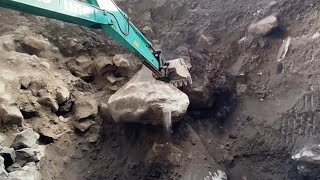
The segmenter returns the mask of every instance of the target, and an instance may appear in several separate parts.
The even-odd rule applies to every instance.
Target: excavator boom
[[[161,51],[157,51],[153,49],[152,45],[143,35],[131,22],[126,14],[115,4],[113,0],[87,0],[85,3],[77,0],[0,0],[0,7],[12,9],[37,15],[72,23],[78,25],[96,29],[101,29],[119,43],[126,48],[132,53],[138,56],[142,59],[142,63],[148,67],[155,74],[157,78],[166,80],[172,82],[177,85],[189,83],[191,83],[191,78],[186,66],[182,59],[175,60],[166,62],[161,59]],[[177,71],[173,70],[177,65]],[[178,69],[183,69],[187,71],[181,71]],[[169,73],[168,67],[170,67],[170,71]],[[180,74],[175,74],[180,72]]]

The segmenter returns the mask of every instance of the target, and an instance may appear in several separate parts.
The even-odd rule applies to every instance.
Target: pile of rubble
[[[45,146],[37,144],[38,138],[39,140],[40,135],[29,128],[17,134],[16,135],[14,140],[10,147],[0,146],[0,178],[2,179],[37,180],[42,180],[41,175],[39,171],[38,172],[39,167],[37,164],[45,154]]]

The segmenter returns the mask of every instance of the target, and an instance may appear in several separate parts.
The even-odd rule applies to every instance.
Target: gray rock
[[[4,177],[8,174],[6,170],[5,169],[4,161],[5,161],[3,157],[1,155],[0,158],[0,178],[3,177]]]
[[[47,138],[49,140],[53,142],[53,141],[58,139],[58,137],[53,131],[51,128],[42,128],[39,133],[43,136]],[[61,117],[63,118],[62,115]]]
[[[116,67],[113,62],[111,58],[110,57],[100,56],[94,59],[94,65],[96,73],[100,76],[102,76],[116,70]]]
[[[0,148],[0,154],[4,159],[4,163],[6,167],[7,167],[13,164],[15,161],[16,156],[15,151],[13,148],[1,147]]]
[[[125,80],[124,79],[124,77],[115,77],[113,73],[111,73],[105,78],[112,84],[113,84],[117,82]]]
[[[46,40],[40,37],[30,36],[26,36],[23,41],[25,42],[23,43],[33,48],[38,50],[39,51],[45,51],[50,49],[51,47],[51,43],[50,43]]]
[[[248,28],[248,32],[253,34],[254,35],[260,36],[264,36],[271,32],[274,28],[278,27],[278,20],[276,16],[271,15],[271,16],[266,17],[263,19],[255,23],[251,24]]]
[[[42,63],[41,61],[39,65],[41,65],[39,66],[47,70],[49,70],[51,65],[49,65],[51,64],[45,61],[42,61]]]
[[[310,144],[312,145],[307,145],[301,149],[296,153],[292,156],[292,159],[297,160],[295,161],[306,162],[320,165],[320,144]]]
[[[6,169],[8,172],[18,171],[22,170],[21,164],[20,166],[18,163],[15,163],[13,164]]]
[[[28,171],[14,171],[9,173],[9,178],[7,179],[14,180],[42,180],[42,178],[40,172],[35,168],[29,168]]]
[[[92,63],[92,60],[89,58],[85,56],[79,56],[76,60],[76,64],[80,66],[90,64]]]
[[[118,54],[113,57],[113,61],[115,65],[116,66],[118,67],[117,71],[117,75],[118,74],[121,76],[125,77],[129,76],[131,71],[131,67],[130,63],[125,56],[121,54]]]
[[[44,155],[44,149],[43,147],[38,145],[33,148],[25,148],[17,150],[16,153],[17,159],[17,163],[19,163],[21,165],[25,164],[27,162],[37,162],[41,160],[41,159]]]
[[[87,82],[91,81],[93,77],[92,68],[92,62],[84,64],[78,64],[75,59],[74,61],[68,61],[67,63],[67,67],[71,73],[77,77],[79,77],[85,81]]]
[[[67,101],[70,97],[70,93],[68,89],[67,88],[62,86],[58,86],[56,90],[56,98],[58,102],[58,104],[62,104]]]
[[[164,82],[155,80],[152,76],[152,72],[145,67],[140,71],[123,87],[110,97],[108,104],[109,110],[115,122],[134,122],[146,124],[152,124],[156,125],[171,124],[171,122],[175,122],[181,120],[186,112],[189,105],[189,100],[187,95],[182,92],[172,85]]]
[[[74,105],[75,111],[75,115],[77,119],[78,120],[79,120],[91,117],[95,117],[98,113],[98,105],[96,101],[96,100],[93,99],[88,97],[81,97],[76,100]]]
[[[59,110],[59,106],[57,101],[52,97],[49,95],[42,97],[38,99],[38,103],[42,105],[50,108],[53,113],[54,111],[54,113],[58,111]]]
[[[21,127],[23,123],[24,118],[20,110],[16,106],[8,105],[2,105],[2,107],[0,103],[0,117],[2,117],[3,123],[6,124],[15,124]]]
[[[99,107],[99,114],[104,120],[105,121],[112,122],[113,120],[109,110],[108,104],[106,103],[101,103]]]
[[[0,167],[5,167],[4,162],[5,161],[3,157],[1,155],[0,158]]]
[[[117,67],[124,68],[130,68],[130,63],[122,54],[118,54],[113,57],[113,62]]]
[[[203,34],[200,34],[198,41],[196,46],[202,48],[206,49],[211,47],[212,44],[215,43],[215,39],[211,37],[209,37]]]
[[[19,80],[21,84],[21,88],[26,89],[28,88],[31,82],[30,78],[27,76],[22,76],[22,78],[21,76]]]
[[[299,173],[304,176],[313,177],[318,177],[316,178],[317,180],[320,176],[320,144],[308,144],[301,148],[293,154],[292,159],[296,160],[298,163],[297,168]]]
[[[0,134],[0,145],[6,140],[7,136],[5,134],[1,133]]]
[[[149,26],[145,26],[144,28],[143,26],[142,32],[147,35],[152,35],[154,33],[151,27]]]
[[[95,124],[96,123],[92,120],[88,119],[89,120],[85,120],[76,124],[76,128],[82,132],[84,132],[88,130],[91,126]]]
[[[8,51],[14,51],[16,49],[16,45],[14,41],[14,36],[12,35],[3,35],[5,36],[1,36],[0,39],[0,49]]]
[[[215,101],[215,97],[212,91],[209,86],[205,85],[201,85],[197,86],[187,87],[184,91],[188,96],[190,100],[190,108],[195,109],[209,109],[213,107]]]
[[[12,147],[15,149],[30,148],[35,145],[40,136],[39,134],[35,132],[30,128],[29,128],[17,134],[11,146]]]

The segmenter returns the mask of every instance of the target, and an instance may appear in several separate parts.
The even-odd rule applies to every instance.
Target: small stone
[[[30,78],[27,76],[23,76],[19,78],[21,79],[19,80],[21,84],[21,88],[23,89],[27,89],[29,86],[31,82]]]
[[[8,51],[14,51],[16,49],[16,45],[14,41],[14,36],[12,35],[3,35],[5,36],[1,36],[0,39],[0,49],[2,49]]]
[[[2,119],[4,124],[15,124],[21,127],[23,123],[24,118],[20,110],[15,106],[4,106],[1,108],[0,106],[0,110],[3,110],[3,119]]]
[[[53,113],[54,111],[54,113],[58,111],[59,110],[59,106],[57,101],[50,96],[43,96],[45,97],[40,97],[42,98],[38,99],[38,103],[42,105],[50,108]]]
[[[50,49],[51,48],[51,44],[46,40],[40,37],[29,36],[25,37],[23,41],[25,42],[23,43],[29,46],[38,50],[39,51],[45,51]]]
[[[13,164],[7,168],[5,169],[9,172],[19,171],[22,170],[21,164],[20,166],[18,163],[15,163]]]
[[[14,171],[9,173],[9,179],[16,180],[42,180],[42,178],[40,173],[35,167],[31,169],[28,169],[28,171],[23,170],[21,171]]]
[[[70,93],[68,89],[67,88],[62,86],[58,86],[56,90],[56,97],[58,104],[62,104],[67,101],[70,97]]]
[[[7,173],[8,174],[6,170],[5,169],[4,161],[5,161],[3,157],[1,155],[0,158],[0,180],[2,176],[3,177],[6,177]]]
[[[50,69],[50,64],[48,62],[42,61],[40,64],[40,66],[48,70]]]
[[[201,34],[199,38],[197,43],[197,47],[205,48],[205,49],[209,47],[214,43],[214,39],[210,37],[205,36],[207,35]]]
[[[32,130],[33,129],[29,128],[17,134],[11,146],[12,147],[15,149],[28,148],[30,148],[35,145],[37,140],[39,139],[40,135]]]
[[[144,28],[143,26],[142,32],[147,35],[149,35],[153,34],[153,31],[151,27],[149,26],[145,26]]]
[[[264,36],[270,33],[274,28],[278,27],[278,20],[276,16],[271,15],[257,22],[250,25],[248,29],[248,32],[253,34],[256,35],[260,36]]]
[[[112,84],[113,84],[117,81],[116,76],[115,78],[113,74],[111,74],[107,76],[107,80]]]
[[[40,149],[32,148],[24,148],[16,151],[17,161],[18,163],[25,162],[25,163],[30,162],[37,162],[41,160],[41,159],[44,155],[44,150]],[[37,147],[42,147],[38,145]]]
[[[236,90],[236,94],[239,96],[243,94],[247,91],[247,85],[245,84],[237,83]]]
[[[104,103],[101,103],[99,107],[99,113],[100,115],[104,120],[110,122],[108,121],[113,121],[112,118],[112,117],[109,110],[108,104]]]
[[[0,133],[0,145],[5,141],[7,137],[4,133]]]
[[[64,104],[63,102],[62,106],[61,104],[57,113],[63,115],[63,114],[67,114],[67,113],[71,112],[73,104],[74,104],[74,100],[72,99],[67,100]]]
[[[78,120],[87,118],[91,117],[95,117],[98,113],[98,106],[96,100],[95,100],[91,98],[86,97],[82,97],[77,99],[74,106],[75,110],[75,115],[77,119]]]
[[[229,134],[228,137],[231,139],[237,139],[237,135],[233,134]]]
[[[39,133],[40,134],[45,137],[46,137],[47,141],[53,142],[53,141],[58,139],[58,136],[49,128],[42,128]]]
[[[100,56],[94,59],[94,65],[96,72],[99,76],[102,76],[116,70],[116,66],[114,66],[114,64],[111,58],[110,57]]]
[[[88,138],[87,136],[86,141],[90,142],[88,143],[93,143],[97,142],[100,136],[100,134],[98,133],[89,133]]]
[[[317,31],[312,37],[313,40],[318,39],[320,38],[320,33]]]
[[[76,61],[77,65],[81,66],[89,63],[90,64],[92,60],[85,56],[81,56],[77,58]]]
[[[76,128],[82,132],[84,132],[88,130],[91,126],[95,124],[96,123],[92,120],[86,120],[81,122],[80,122],[76,124]]]
[[[228,144],[227,143],[225,147],[227,150],[231,150],[231,146]]]
[[[124,79],[124,77],[116,77],[112,74],[110,74],[107,76],[107,80],[112,84],[113,84],[119,81],[123,81]]]
[[[6,167],[7,167],[13,164],[15,161],[16,156],[15,151],[13,148],[1,147],[0,148],[0,154],[4,159],[4,163]]]
[[[113,63],[118,67],[125,68],[129,68],[130,66],[130,64],[128,60],[123,57],[123,55],[119,54],[118,54],[114,56],[113,59]]]

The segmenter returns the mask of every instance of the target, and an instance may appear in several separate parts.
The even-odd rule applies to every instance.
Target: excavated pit
[[[39,165],[43,179],[68,179],[72,180],[87,179],[224,179],[238,180],[243,179],[319,179],[317,175],[300,175],[297,169],[297,162],[291,159],[292,154],[309,139],[318,139],[320,134],[319,127],[319,47],[320,41],[318,12],[320,8],[318,0],[250,0],[246,1],[204,0],[199,1],[175,0],[128,0],[118,2],[120,7],[129,14],[133,22],[157,47],[162,49],[167,59],[172,59],[181,57],[187,60],[194,83],[192,87],[181,89],[189,95],[191,105],[183,121],[173,124],[171,131],[158,126],[135,124],[115,124],[110,121],[105,104],[112,95],[129,80],[132,75],[118,79],[123,72],[115,72],[112,80],[116,79],[115,84],[105,83],[109,80],[99,74],[105,71],[99,64],[90,64],[91,60],[128,53],[99,31],[94,31],[72,25],[9,10],[0,9],[0,35],[3,36],[20,29],[15,41],[15,51],[41,57],[50,63],[50,76],[69,83],[67,87],[72,95],[56,113],[49,109],[38,109],[32,111],[24,106],[23,97],[17,100],[26,122],[37,131],[49,126],[57,129],[57,135],[40,132],[40,142],[46,145],[46,152]],[[23,43],[23,39],[19,39],[21,32],[44,37],[59,50],[53,54],[39,52]],[[278,18],[278,26],[261,36],[261,32],[255,34],[247,30],[251,24],[272,15]],[[89,111],[89,116],[76,121],[73,109],[83,102],[89,101],[94,98],[97,102],[92,102],[98,110]],[[4,126],[0,128],[12,141],[12,135],[22,129]],[[44,82],[29,85],[37,90],[50,87]],[[95,122],[87,129],[83,129],[86,124],[80,127],[76,124]],[[135,60],[133,75],[141,66]],[[95,68],[100,68],[98,74],[93,72]],[[22,28],[20,26],[27,26],[31,31]],[[39,73],[43,71],[43,64],[39,69]]]

